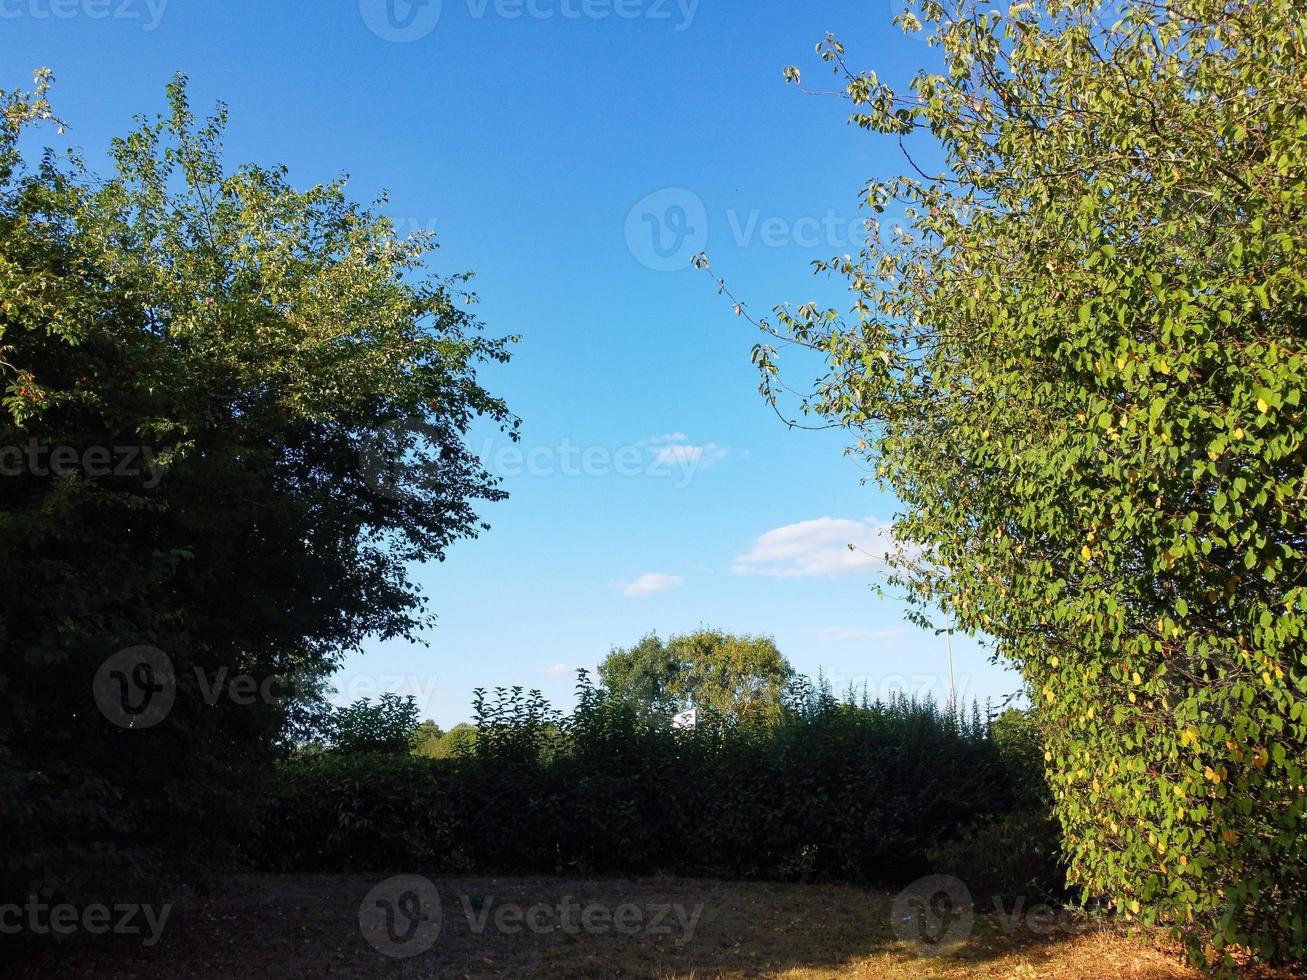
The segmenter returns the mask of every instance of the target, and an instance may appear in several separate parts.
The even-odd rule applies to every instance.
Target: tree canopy
[[[1307,11],[1295,0],[1025,0],[1005,9],[923,0],[901,22],[930,36],[944,69],[920,71],[905,92],[851,67],[837,38],[819,46],[852,104],[852,122],[905,147],[910,176],[867,184],[864,201],[874,215],[905,207],[904,231],[874,225],[861,253],[817,263],[817,270],[848,281],[852,308],[780,307],[763,329],[819,353],[827,368],[804,408],[856,435],[852,450],[901,501],[895,581],[925,617],[942,610],[961,629],[994,637],[999,655],[1019,668],[1044,719],[1050,775],[1075,881],[1129,915],[1175,925],[1204,963],[1224,963],[1233,944],[1282,960],[1307,948],[1307,776],[1307,647],[1304,636],[1307,475],[1301,398],[1307,373]],[[935,176],[917,169],[915,148],[923,137],[942,148],[946,167]],[[756,349],[766,397],[777,397],[777,343]]]
[[[705,629],[670,637],[665,643],[655,634],[649,634],[631,648],[615,648],[599,667],[599,677],[606,688],[635,706],[643,716],[668,717],[691,706],[737,721],[752,723],[773,721],[778,717],[786,688],[795,672],[770,637],[728,634],[721,631]]]
[[[285,728],[304,715],[294,697],[244,696],[243,677],[259,691],[319,692],[324,675],[367,635],[416,637],[432,617],[407,568],[414,560],[443,558],[450,544],[482,528],[474,506],[504,495],[463,439],[479,415],[516,435],[516,418],[476,379],[479,366],[508,358],[510,339],[489,339],[467,309],[468,277],[430,274],[431,236],[401,238],[386,216],[347,200],[343,181],[296,191],[284,169],[250,165],[228,170],[221,156],[225,111],[201,122],[192,115],[182,77],[168,88],[169,111],[112,142],[112,174],[95,176],[78,157],[26,156],[36,125],[53,118],[44,71],[34,92],[0,92],[0,444],[6,451],[0,485],[0,647],[0,685],[9,708],[0,724],[0,783],[17,849],[2,883],[10,894],[78,894],[110,882],[149,880],[221,853],[220,843],[245,812],[238,799],[246,768],[282,744]],[[150,649],[166,660],[176,700],[166,718],[148,730],[123,729],[96,708],[91,689],[98,670],[116,651]]]

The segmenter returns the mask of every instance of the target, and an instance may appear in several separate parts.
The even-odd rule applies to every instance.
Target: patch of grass
[[[144,949],[137,938],[117,937],[108,945],[76,942],[26,963],[22,976],[70,978],[307,977],[557,977],[580,978],[647,977],[662,980],[707,980],[764,977],[804,980],[851,977],[921,980],[940,978],[1196,978],[1166,951],[1101,924],[1087,930],[1035,907],[982,905],[965,939],[942,955],[920,955],[923,948],[895,934],[893,894],[845,886],[726,882],[678,879],[432,878],[440,898],[440,933],[416,956],[395,959],[378,953],[360,932],[359,907],[386,875],[264,875],[235,877],[219,894],[179,898],[158,945]]]

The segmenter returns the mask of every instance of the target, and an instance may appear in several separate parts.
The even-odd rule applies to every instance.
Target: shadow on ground
[[[1175,978],[1196,976],[1159,951],[1101,928],[1085,929],[1030,906],[979,907],[974,923],[943,948],[913,943],[891,894],[844,886],[742,883],[672,879],[456,878],[432,876],[439,905],[419,902],[412,889],[388,890],[381,875],[262,875],[234,877],[220,893],[176,900],[156,945],[146,948],[139,937],[114,937],[111,943],[70,942],[64,949],[45,951],[22,965],[19,975],[34,978],[166,978],[343,977],[376,978],[625,977],[688,978],[784,977],[793,980],[854,976],[896,978],[1049,977]],[[360,907],[373,909],[361,927]]]

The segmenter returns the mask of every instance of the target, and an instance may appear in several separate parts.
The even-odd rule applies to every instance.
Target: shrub
[[[942,63],[900,86],[853,68],[836,38],[819,46],[850,98],[853,123],[903,148],[927,138],[941,151],[938,177],[904,159],[905,176],[865,186],[871,229],[860,252],[813,264],[851,287],[847,312],[811,304],[778,308],[772,331],[795,349],[817,351],[824,367],[803,407],[850,431],[852,450],[903,505],[893,531],[902,548],[890,583],[919,604],[917,612],[996,639],[997,653],[1020,669],[1044,717],[1051,785],[1074,881],[1129,916],[1173,926],[1201,965],[1229,965],[1238,946],[1272,963],[1300,959],[1307,944],[1307,492],[1307,422],[1302,414],[1307,372],[1307,109],[1302,92],[1307,10],[1301,0],[1035,0],[996,7],[967,0],[920,0],[901,23],[931,33]],[[754,351],[767,395],[778,398],[776,346],[767,341]]]
[[[477,416],[513,431],[517,420],[476,380],[479,365],[506,359],[509,341],[487,338],[460,301],[465,279],[429,273],[430,236],[405,240],[383,214],[350,201],[340,181],[298,192],[280,168],[228,167],[221,156],[225,113],[197,122],[180,78],[169,87],[167,115],[144,120],[109,149],[114,171],[105,177],[88,172],[81,158],[40,153],[30,126],[50,118],[48,73],[40,73],[36,93],[0,92],[0,441],[5,473],[0,481],[0,680],[0,832],[8,846],[0,864],[0,904],[32,894],[77,903],[130,900],[226,862],[246,818],[255,780],[318,715],[316,691],[342,655],[370,635],[415,638],[432,617],[409,570],[483,528],[476,507],[505,495],[463,441]],[[154,727],[116,722],[90,698],[98,671],[113,654],[148,646],[170,660],[176,700]],[[307,695],[284,702],[242,694],[236,678],[272,692],[288,681]],[[55,448],[89,464],[51,467]],[[34,465],[14,467],[19,450],[30,450]],[[116,672],[123,691],[136,666]]]
[[[964,830],[955,838],[927,849],[932,871],[953,875],[963,881],[977,900],[986,897],[1038,896],[1061,901],[1067,897],[1066,864],[1058,821],[1048,812],[1017,811],[985,819]]]
[[[251,840],[250,857],[257,865],[280,871],[345,871],[459,867],[455,833],[460,826],[459,805],[450,792],[455,783],[447,763],[398,753],[305,753],[280,763],[265,793],[261,819]]]
[[[876,882],[906,881],[929,871],[931,848],[958,837],[982,820],[1001,818],[1033,799],[1027,783],[1040,772],[1023,774],[973,710],[970,719],[927,703],[896,699],[882,704],[835,700],[828,691],[795,689],[777,723],[765,727],[713,716],[694,730],[676,730],[582,679],[578,707],[567,717],[555,711],[536,693],[508,690],[477,694],[476,741],[451,760],[370,755],[306,755],[286,763],[262,828],[261,861],[283,870],[343,870],[380,862],[390,866],[514,873],[630,874],[659,872],[749,878],[820,878]]]
[[[414,696],[403,698],[388,692],[382,695],[375,705],[368,699],[361,699],[346,707],[337,709],[331,716],[327,727],[332,751],[345,754],[404,753],[416,747],[419,714]]]

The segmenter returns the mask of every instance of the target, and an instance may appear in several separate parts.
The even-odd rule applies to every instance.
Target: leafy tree
[[[181,77],[168,88],[169,112],[112,143],[113,173],[102,180],[75,157],[23,162],[34,124],[51,118],[48,72],[39,74],[35,93],[0,93],[0,537],[0,685],[7,707],[0,724],[0,788],[9,856],[0,866],[0,893],[111,897],[220,858],[247,811],[244,794],[266,760],[320,715],[323,682],[342,656],[370,635],[413,638],[432,617],[407,567],[479,532],[475,504],[504,496],[462,438],[478,415],[515,433],[516,419],[476,380],[478,366],[507,359],[509,341],[486,338],[464,305],[466,277],[442,278],[427,273],[430,237],[399,238],[390,220],[347,199],[342,181],[297,192],[283,169],[223,167],[221,142],[226,113],[196,122]],[[167,716],[148,729],[119,728],[91,698],[96,671],[118,650],[155,646],[170,662],[176,700]],[[52,469],[49,453],[62,446],[79,464]],[[251,680],[261,693],[251,700],[234,679]]]
[[[456,724],[453,728],[442,737],[437,757],[451,758],[463,756],[473,751],[475,747],[477,732],[476,728],[471,724],[465,722]]]
[[[419,728],[415,741],[416,745],[415,752],[420,755],[438,759],[452,759],[468,755],[473,751],[476,739],[476,727],[466,722],[458,723],[448,731],[442,732],[431,722],[427,722]],[[434,735],[426,730],[427,725],[434,727]]]
[[[428,719],[418,724],[414,730],[413,735],[414,746],[418,748],[431,741],[440,739],[444,732],[434,720]]]
[[[1307,644],[1304,640],[1307,527],[1302,395],[1307,378],[1307,41],[1307,11],[1298,0],[1027,0],[1004,10],[929,0],[902,18],[906,29],[928,28],[944,70],[919,72],[906,92],[852,69],[833,37],[820,50],[842,80],[857,125],[912,147],[924,136],[944,150],[944,172],[869,183],[864,198],[874,213],[905,207],[907,231],[873,227],[861,253],[816,264],[852,287],[852,309],[779,308],[766,330],[820,352],[829,367],[804,407],[858,436],[852,449],[902,501],[896,578],[924,615],[941,608],[964,630],[994,636],[999,654],[1019,667],[1041,712],[1051,781],[1074,880],[1131,916],[1174,924],[1203,963],[1227,963],[1235,945],[1276,961],[1301,956],[1307,945]],[[767,397],[775,397],[776,347],[757,348]]]
[[[642,718],[669,718],[681,709],[681,702],[673,691],[682,669],[682,664],[657,635],[651,632],[630,648],[614,647],[598,668],[599,679],[603,686],[632,705]]]
[[[635,706],[642,717],[666,717],[692,706],[743,722],[767,722],[779,717],[783,698],[794,671],[770,637],[737,636],[714,630],[702,630],[672,637],[665,644],[653,633],[629,649],[615,648],[598,668],[604,686]]]
[[[995,890],[1029,895],[1030,882],[1058,874],[1029,833],[1048,813],[1029,814],[1019,781],[1042,781],[1042,752],[1034,757],[1035,769],[1018,770],[975,709],[969,713],[900,697],[870,703],[836,699],[827,686],[794,683],[785,711],[774,725],[743,725],[712,715],[691,731],[640,717],[630,702],[592,684],[580,671],[575,710],[562,715],[537,692],[511,688],[477,692],[474,708],[479,728],[474,750],[450,760],[398,754],[362,756],[326,752],[297,754],[284,761],[261,806],[260,832],[249,847],[259,864],[282,871],[344,871],[407,866],[457,874],[548,873],[625,875],[670,872],[697,877],[828,878],[864,882],[908,882],[933,869],[929,854],[937,849],[949,869],[984,870]]]
[[[674,685],[674,691],[684,704],[745,722],[770,722],[779,718],[781,701],[795,672],[770,637],[728,634],[714,630],[700,630],[690,634],[672,637],[667,646],[683,667]]]
[[[412,695],[404,698],[392,693],[382,694],[375,704],[369,699],[361,699],[335,712],[330,724],[331,746],[335,751],[343,754],[388,753],[408,754],[419,744],[420,730],[416,700]]]

